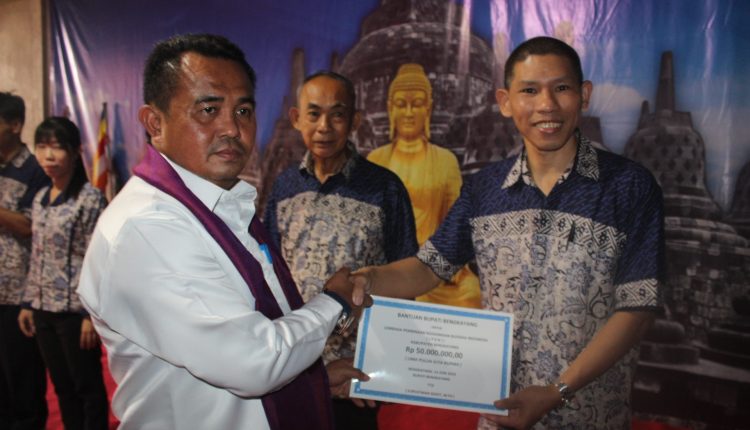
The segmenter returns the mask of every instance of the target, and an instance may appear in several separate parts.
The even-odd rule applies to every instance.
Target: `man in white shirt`
[[[355,303],[347,271],[340,271],[328,281],[324,293],[303,304],[286,266],[255,216],[255,188],[236,178],[249,157],[256,133],[254,90],[256,79],[241,50],[223,37],[208,35],[176,36],[157,45],[148,58],[144,74],[144,104],[138,115],[151,140],[143,161],[134,170],[134,176],[100,218],[85,259],[78,292],[108,350],[111,373],[118,384],[112,407],[123,429],[318,429],[332,428],[328,382],[319,356],[338,319],[363,303],[361,290]],[[368,378],[353,368],[347,377]]]

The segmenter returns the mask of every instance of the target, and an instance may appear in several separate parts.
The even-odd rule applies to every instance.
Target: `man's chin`
[[[345,153],[343,148],[337,151],[330,147],[322,150],[318,149],[318,150],[312,152],[313,158],[320,160],[335,159],[341,157]]]

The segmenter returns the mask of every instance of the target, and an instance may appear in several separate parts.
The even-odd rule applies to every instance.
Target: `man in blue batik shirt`
[[[579,58],[575,50],[557,39],[541,37],[528,40],[513,51],[505,65],[505,87],[495,94],[502,114],[513,119],[525,143],[522,154],[489,166],[466,180],[460,196],[436,233],[421,248],[417,256],[384,266],[364,269],[358,281],[374,294],[399,297],[423,294],[475,257],[479,271],[483,308],[514,313],[515,318],[510,397],[495,402],[496,407],[509,410],[508,416],[485,415],[480,419],[479,428],[630,429],[630,393],[639,340],[659,310],[663,268],[663,219],[661,190],[651,174],[641,166],[622,157],[595,148],[577,129],[582,110],[587,108],[593,88],[591,82],[584,81]]]
[[[49,180],[21,139],[21,134],[25,119],[25,105],[22,97],[6,92],[0,92],[0,252],[3,262],[0,268],[0,428],[23,429],[44,429],[47,416],[45,367],[35,341],[23,335],[17,323],[29,264],[31,226],[30,216],[32,202],[37,191],[48,184]]]
[[[320,293],[326,280],[341,267],[356,269],[371,265],[384,264],[414,255],[418,248],[412,208],[407,191],[398,177],[393,173],[368,161],[359,155],[347,136],[358,127],[360,116],[355,107],[355,92],[352,84],[347,78],[332,72],[320,72],[306,78],[298,94],[298,105],[291,108],[289,113],[292,124],[299,131],[308,150],[301,164],[290,168],[277,178],[265,213],[265,224],[289,265],[293,277],[305,302]],[[359,377],[350,364],[354,354],[356,335],[332,335],[328,340],[323,356],[328,372],[348,372],[353,377]],[[337,428],[377,429],[375,410],[356,408],[350,401],[338,399],[333,401]],[[348,383],[331,389],[335,397],[348,397]]]

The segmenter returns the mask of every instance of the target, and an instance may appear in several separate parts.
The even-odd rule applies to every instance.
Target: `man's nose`
[[[551,90],[546,89],[541,91],[539,96],[538,103],[538,110],[545,112],[556,110],[559,106],[555,93]]]
[[[221,116],[222,118],[221,124],[222,136],[233,137],[238,137],[240,128],[239,123],[239,119],[236,114],[233,110],[228,110],[225,114]]]
[[[330,116],[327,114],[322,114],[319,119],[317,125],[317,131],[321,132],[325,132],[329,131],[331,127],[330,124]]]

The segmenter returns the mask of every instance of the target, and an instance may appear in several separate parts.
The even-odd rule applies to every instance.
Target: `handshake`
[[[336,333],[340,335],[345,336],[349,334],[349,330],[359,318],[364,308],[372,305],[373,301],[370,295],[372,287],[370,268],[366,268],[352,273],[349,268],[344,267],[338,270],[326,283],[324,287],[325,292],[333,293],[346,302],[350,310],[347,315],[342,314],[342,318],[337,322]],[[354,379],[365,381],[370,379],[368,375],[353,366],[353,358],[343,358],[331,362],[326,365],[331,395],[335,398],[349,398],[350,382]],[[352,402],[359,407],[375,407],[375,401],[352,398]]]
[[[361,314],[363,309],[372,305],[373,301],[370,295],[371,289],[371,283],[366,269],[352,273],[349,268],[344,267],[338,270],[326,283],[323,291],[335,298],[339,302],[344,301],[348,307],[341,303],[344,308],[344,316],[337,325],[337,333],[343,335],[347,333],[354,322],[358,319]]]

